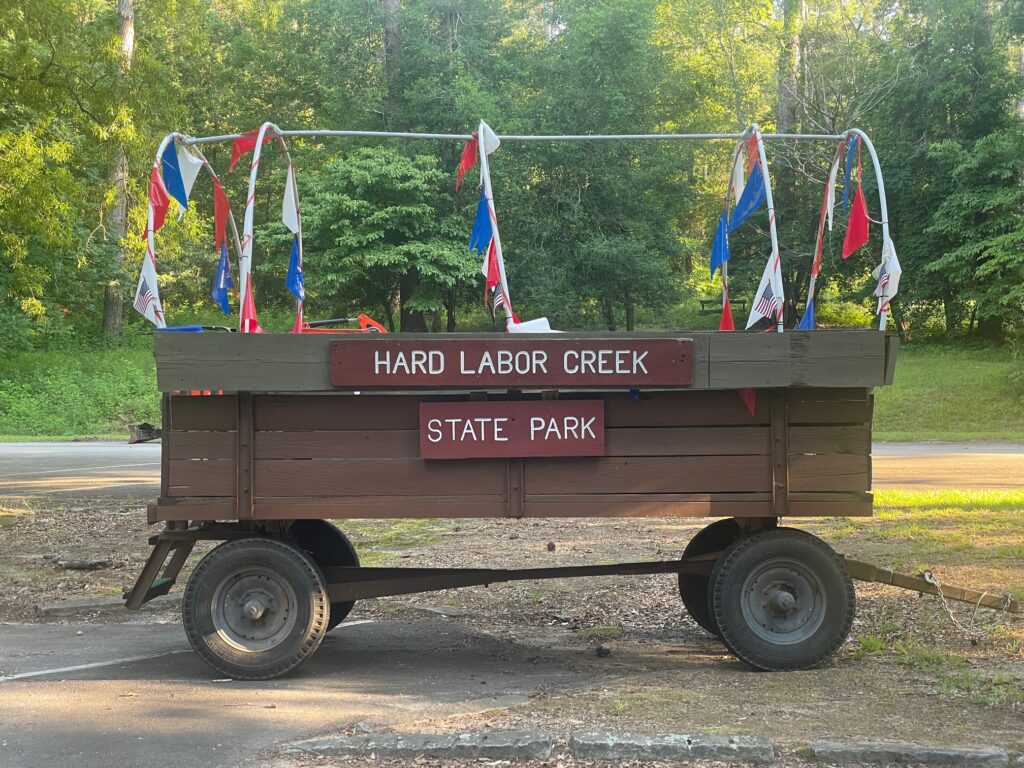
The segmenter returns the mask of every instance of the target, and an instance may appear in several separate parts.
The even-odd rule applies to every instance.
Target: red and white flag
[[[890,238],[885,238],[883,242],[881,262],[875,269],[872,274],[877,283],[874,295],[878,297],[878,315],[887,312],[892,298],[897,294],[902,270],[893,244]]]
[[[782,284],[780,259],[778,252],[773,252],[767,262],[752,305],[746,328],[748,329],[762,318],[767,318],[776,322],[780,320],[783,307],[783,288]]]

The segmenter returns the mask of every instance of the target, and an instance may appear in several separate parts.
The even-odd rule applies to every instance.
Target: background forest
[[[910,338],[1014,335],[1024,322],[1024,165],[1021,107],[1024,59],[1024,3],[971,0],[542,0],[0,0],[0,351],[5,353],[148,334],[149,325],[130,308],[143,247],[146,182],[158,140],[171,129],[197,135],[234,133],[271,119],[281,126],[469,133],[483,117],[500,133],[733,132],[756,120],[765,131],[832,133],[859,126],[874,139],[887,183],[892,233],[905,272],[893,308],[896,328]],[[729,142],[504,144],[491,162],[512,296],[523,319],[546,314],[557,328],[715,327],[718,316],[698,314],[698,299],[717,295],[706,267],[732,152]],[[368,313],[397,330],[490,328],[477,257],[466,249],[476,203],[475,170],[459,193],[453,192],[459,143],[327,139],[290,142],[303,203],[308,318]],[[789,324],[796,323],[804,302],[821,197],[833,145],[772,142],[768,147],[780,228]],[[225,322],[208,294],[215,271],[211,185],[200,179],[187,214],[159,232],[161,291],[170,322]],[[284,285],[290,238],[279,218],[285,164],[270,150],[258,190],[254,280],[264,326],[281,332],[290,328],[291,299]],[[868,247],[841,261],[845,216],[840,212],[826,247],[817,317],[822,325],[868,325],[873,309],[871,272],[882,242],[876,226]],[[768,254],[764,211],[733,240],[733,296],[750,299]],[[227,174],[230,144],[206,148],[239,217],[244,203],[244,171]],[[870,172],[864,175],[871,217],[880,217]]]

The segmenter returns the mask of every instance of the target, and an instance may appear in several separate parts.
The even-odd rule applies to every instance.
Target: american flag
[[[505,305],[505,298],[500,283],[495,286],[493,294],[493,307],[492,312],[496,313],[499,306]]]
[[[136,295],[134,303],[134,308],[143,315],[145,315],[150,304],[157,300],[144,276],[140,282]]]
[[[767,317],[776,316],[781,306],[779,298],[775,296],[771,285],[771,280],[766,282],[764,290],[760,296],[754,310],[763,316]]]

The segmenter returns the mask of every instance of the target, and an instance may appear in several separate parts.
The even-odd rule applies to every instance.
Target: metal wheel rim
[[[291,584],[271,569],[259,567],[243,567],[231,573],[220,582],[212,598],[211,615],[214,628],[220,638],[230,646],[240,651],[254,653],[272,649],[284,641],[295,627],[297,620],[296,612],[297,596]]]
[[[816,633],[824,621],[827,605],[827,598],[823,582],[815,573],[800,561],[785,556],[762,562],[749,573],[743,584],[741,600],[742,613],[747,625],[758,637],[775,645],[789,645],[806,641]]]

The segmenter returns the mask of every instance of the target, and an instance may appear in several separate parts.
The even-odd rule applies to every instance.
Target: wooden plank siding
[[[168,397],[165,438],[167,489],[151,514],[150,520],[238,519],[248,509],[255,520],[308,518],[737,516],[744,517],[871,515],[870,456],[872,396],[869,387],[847,387],[759,389],[753,415],[734,390],[666,390],[630,392],[349,394],[332,392]],[[606,455],[592,458],[424,460],[419,457],[419,406],[420,402],[526,399],[604,399]],[[251,464],[251,507],[238,493],[241,455]],[[251,443],[244,448],[241,424],[251,400]],[[776,438],[785,444],[781,454],[772,447]]]

